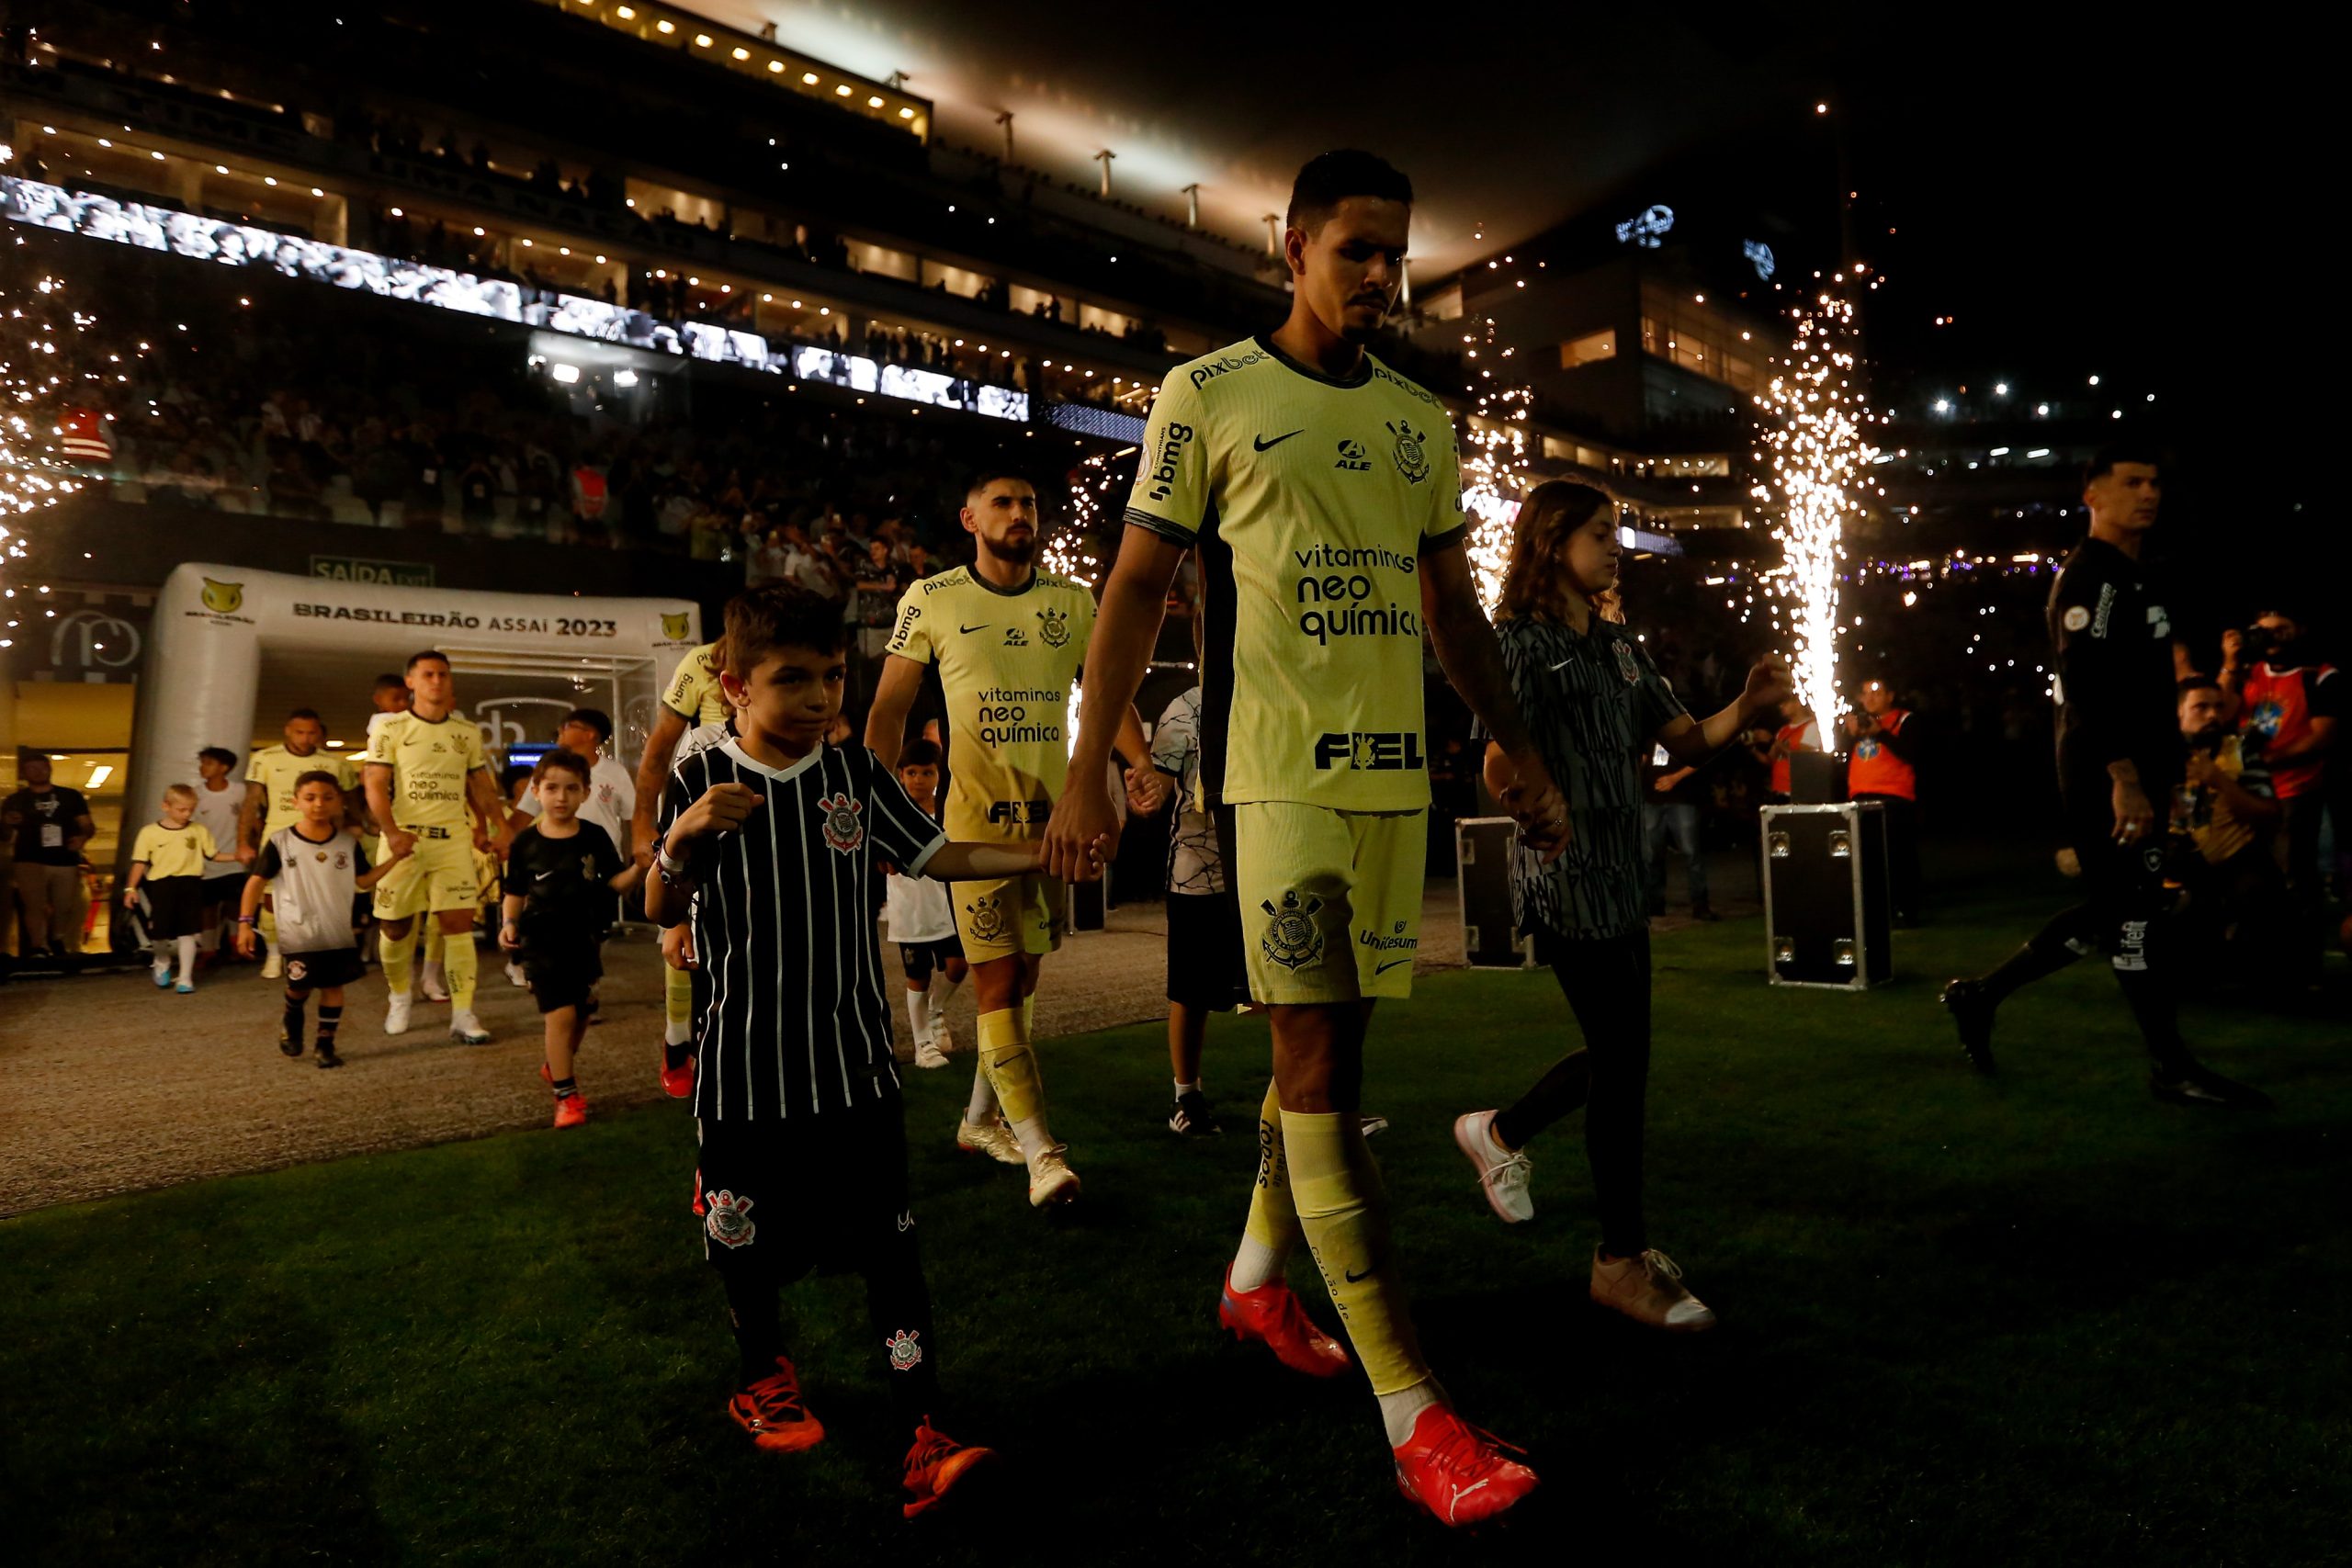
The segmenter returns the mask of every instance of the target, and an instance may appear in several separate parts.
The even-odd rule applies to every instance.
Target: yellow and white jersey
[[[448,837],[467,836],[466,791],[469,773],[488,764],[479,728],[456,709],[438,721],[424,719],[413,710],[390,716],[377,731],[365,761],[393,768],[390,792],[395,820],[401,828],[435,827],[450,829]]]
[[[725,722],[732,712],[719,683],[718,662],[718,643],[713,642],[690,649],[681,660],[663,691],[662,705],[686,720],[689,727]]]
[[[1344,810],[1412,810],[1429,805],[1422,693],[1421,555],[1460,543],[1464,522],[1452,419],[1433,396],[1366,354],[1356,376],[1338,381],[1288,358],[1262,336],[1239,342],[1170,371],[1153,408],[1125,521],[1199,549],[1204,602],[1201,804],[1290,801]]]
[[[904,592],[886,652],[938,666],[947,710],[950,788],[943,818],[951,839],[1023,841],[1041,838],[1051,803],[1062,791],[1069,758],[1071,692],[1095,618],[1095,601],[1084,583],[1039,569],[1020,590],[1001,590],[963,566],[916,581]]]
[[[322,750],[298,757],[281,744],[259,749],[253,753],[243,778],[248,782],[263,786],[267,810],[261,837],[265,840],[302,818],[295,799],[295,782],[304,772],[322,771],[333,773],[346,795],[359,787],[359,768],[349,756]]]
[[[208,828],[193,820],[175,828],[159,821],[141,826],[136,837],[131,859],[134,863],[146,863],[150,878],[176,877],[200,877],[218,848]]]

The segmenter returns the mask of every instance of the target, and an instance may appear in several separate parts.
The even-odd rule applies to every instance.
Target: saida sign
[[[310,558],[311,577],[336,581],[428,588],[435,586],[435,569],[430,563],[395,562],[347,557],[312,555]]]

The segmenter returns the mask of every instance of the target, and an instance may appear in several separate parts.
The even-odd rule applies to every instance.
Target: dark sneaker
[[[1170,1130],[1182,1136],[1221,1135],[1222,1129],[1211,1111],[1203,1094],[1195,1090],[1177,1096],[1168,1123]]]
[[[282,1054],[290,1058],[298,1058],[303,1054],[304,1044],[300,1036],[281,1028],[277,1043]]]
[[[1959,1032],[1962,1048],[1972,1066],[1982,1075],[1996,1071],[1990,1047],[1997,1002],[1990,997],[1982,980],[1957,978],[1949,981],[1940,997],[1941,1003],[1953,1018]]]
[[[2190,1060],[2173,1069],[2159,1069],[2151,1075],[2150,1091],[2159,1100],[2177,1105],[2258,1111],[2274,1110],[2274,1101],[2262,1091],[2232,1080]]]
[[[316,1066],[322,1069],[337,1068],[345,1064],[331,1042],[322,1042],[318,1048],[316,1058]]]

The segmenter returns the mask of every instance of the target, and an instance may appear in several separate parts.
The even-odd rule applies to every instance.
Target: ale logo
[[[242,583],[222,582],[204,577],[200,601],[206,609],[216,614],[228,615],[236,613],[242,607]]]
[[[662,636],[668,641],[683,641],[687,639],[690,616],[685,613],[672,614],[663,613],[661,617]]]

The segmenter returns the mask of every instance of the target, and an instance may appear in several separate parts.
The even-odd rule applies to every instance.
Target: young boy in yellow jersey
[[[382,830],[374,857],[379,863],[412,856],[375,889],[374,914],[380,925],[382,966],[390,996],[384,1032],[396,1036],[409,1028],[412,945],[408,940],[420,915],[428,916],[448,940],[445,961],[451,1004],[450,1037],[465,1044],[489,1043],[491,1037],[473,1012],[478,958],[471,934],[482,887],[467,813],[469,807],[489,828],[492,849],[502,856],[511,835],[478,729],[455,707],[453,672],[446,654],[429,650],[411,656],[404,675],[413,700],[409,711],[390,716],[377,730],[365,761],[365,784],[371,812]]]
[[[1069,761],[1070,704],[1095,612],[1091,592],[1081,582],[1035,567],[1039,533],[1036,494],[1029,480],[1007,472],[982,472],[969,487],[960,519],[976,542],[976,561],[913,582],[902,598],[866,727],[865,742],[887,767],[895,767],[925,665],[937,663],[948,712],[950,789],[944,820],[957,839],[1023,845],[1040,840]],[[1063,883],[1053,877],[1031,874],[954,886],[956,927],[974,987],[979,1063],[972,1097],[956,1135],[959,1147],[1007,1161],[1009,1136],[1029,1172],[1029,1201],[1037,1207],[1076,1199],[1080,1183],[1051,1134],[1031,1035],[1041,957],[1059,946],[1065,924]],[[1122,698],[1111,721],[1136,806],[1148,815],[1166,795],[1130,701]],[[1103,773],[1113,737],[1108,734],[1095,770]]]
[[[193,820],[198,803],[193,787],[173,784],[163,795],[161,820],[140,829],[121,900],[126,910],[138,908],[143,889],[148,910],[146,925],[153,948],[153,979],[157,987],[174,987],[173,956],[177,953],[177,994],[192,994],[205,865],[215,858],[234,859],[233,852],[220,850],[208,828]]]
[[[1307,1320],[1283,1278],[1287,1255],[1305,1239],[1375,1393],[1401,1491],[1451,1527],[1508,1510],[1537,1480],[1453,1411],[1418,1348],[1387,1231],[1387,1202],[1360,1126],[1365,1033],[1375,998],[1408,995],[1418,938],[1429,792],[1422,691],[1423,638],[1504,753],[1503,802],[1547,855],[1565,844],[1565,807],[1528,738],[1466,563],[1458,468],[1450,417],[1437,400],[1366,353],[1401,281],[1413,194],[1404,175],[1373,154],[1341,151],[1310,161],[1295,184],[1283,248],[1295,288],[1285,323],[1172,370],[1152,410],[1115,565],[1104,589],[1069,784],[1046,830],[1046,865],[1065,877],[1093,874],[1093,853],[1114,817],[1102,780],[1110,728],[1142,678],[1173,576],[1187,549],[1200,549],[1204,595],[1201,793],[1232,842],[1225,860],[1238,891],[1252,998],[1270,1006],[1275,1074],[1261,1113],[1261,1162],[1243,1241],[1220,1292],[1219,1320],[1236,1335],[1266,1342],[1287,1367],[1328,1378],[1346,1370],[1349,1355]]]
[[[236,858],[250,867],[257,857],[264,840],[303,818],[295,798],[296,781],[305,773],[318,769],[334,774],[342,793],[347,824],[356,826],[356,807],[360,804],[358,770],[352,759],[326,748],[327,728],[314,708],[294,708],[284,723],[281,743],[254,750],[245,770],[246,792],[239,815]],[[282,959],[276,942],[274,913],[265,909],[258,929],[266,953],[262,977],[275,979],[281,976]]]

